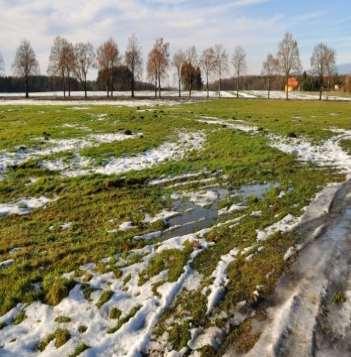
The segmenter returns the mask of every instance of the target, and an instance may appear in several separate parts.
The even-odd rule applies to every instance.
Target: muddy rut
[[[308,242],[288,271],[281,279],[266,310],[268,318],[263,324],[254,320],[253,325],[261,335],[255,346],[247,355],[251,357],[258,356],[262,357],[267,356],[329,356],[351,356],[351,181],[346,181],[333,196],[328,212],[318,214],[318,204],[314,209],[315,213],[309,216],[297,230],[296,234],[302,234]],[[228,350],[226,355],[235,355]]]

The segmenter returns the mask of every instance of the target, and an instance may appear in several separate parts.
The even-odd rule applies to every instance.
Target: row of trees
[[[95,50],[92,44],[81,42],[74,44],[59,36],[55,39],[50,53],[48,71],[49,76],[61,78],[65,97],[67,90],[70,97],[71,89],[71,79],[75,78],[79,82],[87,98],[88,82],[88,74],[91,69],[98,68],[98,81],[104,83],[107,97],[113,96],[116,75],[122,75],[130,82],[131,96],[134,97],[136,80],[142,77],[143,60],[141,47],[136,36],[132,35],[129,39],[125,53],[121,54],[118,45],[113,39],[109,39]],[[223,75],[229,72],[233,73],[234,84],[238,98],[240,78],[247,70],[246,51],[240,46],[236,47],[231,58],[221,44],[203,50],[199,56],[194,45],[185,51],[180,50],[175,53],[171,60],[170,55],[170,44],[162,38],[156,40],[147,57],[146,69],[148,78],[153,84],[155,95],[161,97],[162,82],[172,66],[177,76],[179,96],[182,88],[188,90],[191,97],[193,89],[198,89],[202,87],[203,75],[208,97],[211,79],[215,79],[218,85],[218,93],[221,93]],[[268,54],[262,66],[262,74],[266,80],[268,99],[270,95],[272,79],[276,76],[284,76],[286,86],[291,75],[298,75],[302,70],[298,45],[292,34],[287,33],[279,44],[276,56]],[[314,48],[311,60],[312,73],[319,78],[320,99],[322,99],[323,90],[335,71],[335,51],[322,42]],[[29,93],[29,77],[39,74],[39,65],[33,49],[28,41],[23,40],[17,50],[13,67],[15,75],[24,78],[26,97]],[[0,75],[4,67],[3,60],[0,54]],[[287,100],[290,92],[286,90]]]

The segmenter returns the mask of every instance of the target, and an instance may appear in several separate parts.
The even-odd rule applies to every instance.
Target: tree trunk
[[[286,77],[286,89],[285,87],[286,93],[286,100],[289,100],[289,91],[288,84],[289,78],[289,74],[287,74]]]
[[[158,82],[159,94],[159,98],[161,98],[161,83],[160,74],[158,77]]]
[[[134,71],[132,71],[132,75],[131,86],[131,96],[133,99],[135,95],[134,90],[135,92],[135,84]]]
[[[178,84],[179,94],[179,99],[181,96],[181,81],[179,76]]]
[[[155,87],[155,98],[157,98],[157,77],[155,77],[155,85],[154,83]]]
[[[219,82],[218,87],[219,85],[218,89],[219,97],[221,97],[221,74],[219,77]]]
[[[27,74],[25,77],[25,88],[26,98],[29,98],[29,80]]]
[[[267,86],[268,92],[268,101],[270,98],[270,78],[268,78],[268,83],[267,81],[268,88]]]
[[[206,80],[207,94],[207,98],[209,98],[209,85],[208,72],[206,75]]]
[[[86,100],[87,98],[87,81],[85,77],[84,84],[85,98]]]
[[[68,73],[68,96],[71,97],[71,84],[70,77],[70,73]]]
[[[65,83],[66,85],[65,81],[65,77],[66,76],[62,75],[62,81],[63,87],[64,99],[66,96],[66,86]]]
[[[237,74],[236,88],[237,94],[236,95],[238,99],[239,97],[239,71]]]

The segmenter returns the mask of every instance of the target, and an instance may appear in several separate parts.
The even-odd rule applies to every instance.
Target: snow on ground
[[[128,156],[116,158],[112,158],[108,163],[102,166],[91,167],[92,163],[91,160],[85,158],[77,155],[74,159],[67,163],[63,162],[63,160],[45,161],[41,164],[46,169],[54,171],[63,171],[63,174],[72,177],[98,173],[98,174],[109,175],[125,173],[129,171],[146,169],[162,163],[168,160],[178,160],[183,158],[186,153],[193,150],[200,150],[205,140],[205,135],[201,132],[197,132],[193,133],[179,133],[177,142],[167,142],[154,149],[132,156]]]
[[[224,126],[229,128],[246,132],[257,132],[257,128],[253,126],[252,126],[246,122],[239,120],[235,120],[223,119],[215,117],[212,117],[202,116],[201,119],[198,119],[199,122],[216,125],[219,125]]]
[[[138,138],[141,134],[136,134],[126,135],[128,134],[117,132],[119,133],[91,134],[84,138],[62,139],[50,139],[46,141],[44,147],[40,147],[30,148],[22,147],[13,152],[4,151],[0,152],[0,178],[7,170],[10,167],[22,164],[27,161],[32,159],[67,151],[78,151],[82,149],[97,146],[104,143],[109,143]],[[37,142],[40,139],[36,139]]]
[[[53,307],[40,302],[35,302],[26,306],[19,305],[0,318],[0,323],[6,323],[5,327],[0,330],[1,352],[5,355],[20,355],[33,356],[37,355],[35,348],[43,339],[59,327],[68,329],[71,337],[67,343],[58,349],[54,348],[54,341],[50,342],[42,354],[44,356],[56,356],[69,355],[82,340],[90,347],[86,354],[87,356],[104,355],[129,356],[137,356],[147,345],[153,328],[163,312],[174,300],[177,295],[185,287],[194,282],[198,285],[200,277],[190,267],[191,262],[202,250],[207,248],[208,243],[200,237],[202,233],[198,233],[172,238],[163,242],[156,246],[147,246],[143,251],[147,253],[140,262],[121,268],[122,275],[119,279],[111,272],[100,274],[96,272],[94,264],[88,264],[80,268],[93,276],[88,284],[94,289],[90,301],[85,298],[79,284],[72,289],[69,295],[57,305]],[[186,241],[195,242],[194,249],[179,278],[174,282],[165,282],[168,273],[164,271],[142,284],[139,283],[139,273],[145,269],[152,257],[166,249],[181,249]],[[117,325],[118,320],[112,320],[109,316],[112,308],[118,308],[122,313],[121,319],[126,319],[118,329],[110,331]],[[111,297],[100,308],[96,305],[102,293],[107,290],[111,292]],[[24,309],[26,317],[18,326],[11,323],[15,316]],[[69,317],[70,321],[64,323],[60,323],[54,320],[60,316]],[[157,290],[158,294],[154,295],[153,284],[163,281]],[[78,326],[84,326],[88,329],[82,335],[78,330]],[[124,281],[129,275],[130,279],[125,286]],[[17,340],[12,340],[15,335]]]
[[[98,102],[89,98],[99,97],[106,98],[103,101],[109,104],[119,102],[119,105],[123,105],[134,106],[135,101],[139,103],[147,97],[154,98],[154,91],[135,91],[135,100],[127,100],[131,95],[130,91],[118,91],[114,92],[114,98],[126,98],[126,100],[120,100],[112,98],[108,99],[106,97],[106,92],[102,91],[88,91],[88,99],[79,101],[79,105],[85,105]],[[267,98],[268,92],[264,90],[239,90],[239,98],[253,99],[256,98]],[[289,98],[297,100],[319,100],[319,93],[311,92],[301,92],[297,91],[289,93]],[[63,91],[57,91],[55,92],[33,92],[29,95],[33,97],[40,97],[42,102],[45,98],[54,97],[57,99],[63,98]],[[6,99],[1,101],[0,103],[13,99],[24,97],[26,93],[0,93],[0,96]],[[342,101],[350,101],[351,97],[340,95],[329,95],[325,92],[323,95],[323,99]],[[277,91],[275,90],[270,92],[270,99],[285,99],[286,95],[284,91]],[[162,96],[167,98],[172,97],[175,99],[179,99],[179,93],[175,90],[171,90],[169,91],[163,91]],[[236,98],[237,94],[236,91],[220,91],[220,98]],[[207,99],[207,91],[192,91],[192,97]],[[70,93],[72,98],[84,97],[84,92],[80,91],[74,91]],[[209,91],[209,98],[219,98],[219,91]],[[189,92],[183,90],[181,94],[183,99],[188,98]],[[70,103],[70,98],[67,96],[65,100],[59,101],[66,105]],[[32,100],[16,99],[22,103],[32,102],[30,101]]]
[[[11,215],[25,215],[36,209],[46,206],[49,203],[54,201],[46,197],[42,196],[38,198],[23,198],[13,203],[8,203],[0,204],[0,217]]]
[[[229,264],[233,262],[239,251],[236,247],[227,254],[222,256],[215,270],[212,275],[214,279],[213,283],[210,287],[210,292],[208,296],[207,307],[207,314],[209,314],[216,305],[221,298],[225,290],[228,280],[226,273]]]
[[[294,229],[300,222],[300,218],[294,217],[293,215],[289,214],[286,216],[281,220],[266,228],[262,230],[257,230],[257,241],[259,242],[263,242],[265,241],[271,236],[278,232],[285,233],[286,233]]]
[[[351,140],[351,131],[347,130],[338,130],[332,129],[337,135],[319,144],[313,144],[304,138],[286,138],[273,134],[269,135],[270,145],[275,148],[283,152],[296,155],[298,159],[305,162],[309,161],[314,163],[319,166],[327,166],[336,168],[345,173],[351,172],[351,156],[349,155],[341,148],[340,143],[341,140]]]
[[[289,93],[289,98],[293,100],[319,100],[319,93],[307,92],[301,92],[298,91]],[[268,92],[261,90],[248,90],[243,92],[251,97],[262,98],[267,98]],[[328,95],[325,92],[323,95],[323,100],[327,99],[333,101],[350,101],[351,97],[346,96],[342,96]],[[270,91],[270,99],[286,99],[286,95],[284,91]]]
[[[227,191],[224,193],[214,189],[207,189],[209,190],[204,190],[192,192],[183,192],[179,193],[177,192],[173,193],[171,197],[175,200],[179,199],[186,198],[191,202],[201,207],[205,207],[210,205],[217,201],[227,193]]]

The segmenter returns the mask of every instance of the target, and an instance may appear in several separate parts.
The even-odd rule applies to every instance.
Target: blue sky
[[[172,51],[195,44],[199,52],[208,46],[221,42],[230,53],[239,44],[247,50],[249,73],[260,73],[263,58],[270,52],[275,53],[277,49],[277,44],[286,31],[291,31],[298,40],[304,69],[309,69],[309,60],[314,45],[323,40],[336,49],[339,64],[351,62],[351,2],[344,0],[325,1],[309,0],[285,1],[279,0],[90,0],[63,0],[59,1],[45,0],[0,0],[0,51],[5,59],[7,73],[11,73],[11,65],[16,47],[21,39],[26,38],[30,40],[38,56],[42,73],[46,73],[50,47],[55,36],[62,35],[72,41],[90,41],[96,46],[108,38],[113,37],[123,52],[129,34],[135,33],[141,42],[145,57],[155,38],[162,36],[170,42]]]

